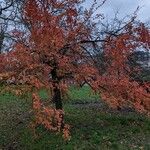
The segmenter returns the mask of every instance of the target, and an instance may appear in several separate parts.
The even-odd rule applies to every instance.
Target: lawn
[[[99,100],[99,96],[91,92],[90,88],[85,86],[80,90],[74,87],[71,87],[68,97],[64,103],[65,116],[65,120],[71,127],[71,140],[67,142],[62,139],[62,135],[50,132],[41,127],[37,127],[37,137],[33,136],[32,130],[30,129],[29,124],[33,116],[30,114],[31,106],[31,100],[23,98],[24,99],[19,98],[8,93],[0,95],[0,149],[8,150],[6,149],[25,150],[86,150],[129,150],[150,150],[150,119],[147,118],[132,111],[124,111],[126,110],[119,111],[115,111],[110,109],[104,104]],[[40,91],[40,95],[43,100],[47,100],[47,95],[45,90]]]

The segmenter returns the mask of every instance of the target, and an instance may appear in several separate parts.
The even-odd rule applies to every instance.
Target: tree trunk
[[[61,109],[61,111],[63,107],[62,104],[61,93],[59,87],[55,86],[53,92],[54,92],[53,99],[54,100],[56,109]]]
[[[62,102],[61,91],[59,86],[60,80],[57,74],[57,67],[54,67],[52,71],[51,72],[53,83],[53,89],[54,87],[53,92],[53,102],[54,100],[56,110],[62,110],[63,108]],[[64,118],[63,114],[60,114],[60,118],[62,118],[61,123],[61,129],[65,128],[64,127]]]
[[[53,88],[54,86],[53,93],[53,100],[55,104],[56,109],[61,109],[61,111],[63,107],[62,104],[61,92],[59,86],[59,82],[60,82],[58,77],[57,74],[57,69],[55,66],[54,68],[51,72],[53,83]]]

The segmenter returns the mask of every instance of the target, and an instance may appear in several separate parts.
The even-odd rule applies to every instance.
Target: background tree
[[[23,4],[24,4],[24,0],[19,0],[21,1],[15,0],[2,0],[0,3],[0,50],[1,54],[3,52],[10,51],[12,46],[15,41],[15,37],[14,37],[16,33],[16,29],[19,30],[24,31],[24,28],[25,26],[21,16]]]

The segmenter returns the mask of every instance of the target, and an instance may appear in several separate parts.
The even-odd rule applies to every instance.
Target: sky
[[[119,17],[122,18],[128,15],[133,14],[133,13],[136,9],[139,6],[138,19],[139,19],[144,22],[146,22],[150,21],[150,0],[106,0],[105,4],[100,8],[101,12],[106,16],[104,17],[110,19],[114,17],[114,16],[117,11],[119,12]],[[89,7],[93,0],[86,0],[86,2],[85,6],[88,7]],[[96,0],[100,2],[102,0]]]
[[[144,22],[150,21],[150,0],[106,0],[105,4],[101,7],[101,11],[105,16],[105,18],[110,19],[114,17],[115,12],[119,11],[119,17],[122,18],[133,13],[139,5],[140,9],[138,13],[138,19],[139,19]],[[90,5],[94,0],[85,0],[86,2],[85,7],[89,7]],[[3,1],[4,3],[4,0],[0,0],[0,5]],[[97,0],[97,2],[101,2],[103,0]]]

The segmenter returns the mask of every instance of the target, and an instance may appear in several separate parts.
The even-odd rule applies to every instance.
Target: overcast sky
[[[136,9],[139,5],[140,9],[138,13],[138,19],[139,19],[144,22],[150,21],[150,0],[106,0],[105,4],[101,7],[101,12],[106,16],[104,17],[109,19],[114,17],[115,12],[119,11],[119,17],[122,18],[125,16],[132,14]],[[85,7],[89,7],[90,5],[94,0],[86,0],[86,2]],[[4,3],[4,0],[0,0],[0,5],[3,1]],[[96,1],[100,2],[103,0],[98,0]]]
[[[101,12],[104,13],[105,17],[109,19],[114,17],[115,12],[119,11],[119,17],[123,18],[124,16],[132,14],[136,9],[139,5],[140,9],[138,13],[138,19],[139,19],[144,22],[150,21],[150,0],[107,0],[103,6],[101,8]],[[86,6],[88,7],[93,0],[86,0]],[[100,0],[99,0],[97,1],[102,1]]]

